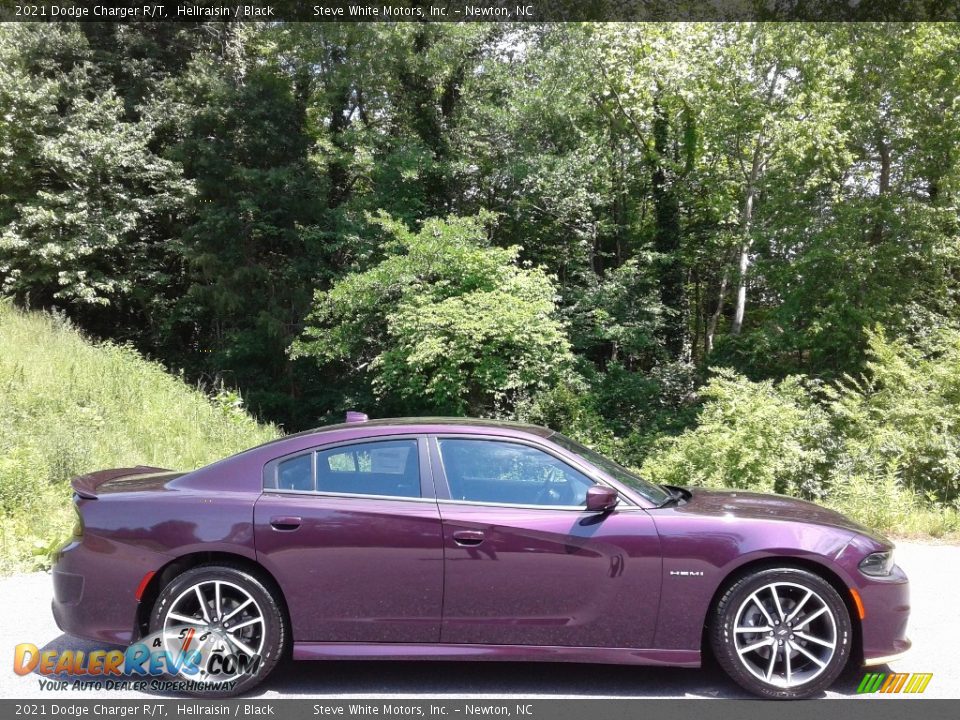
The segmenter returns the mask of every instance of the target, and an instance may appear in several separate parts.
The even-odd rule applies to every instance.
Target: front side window
[[[536,448],[520,444],[502,441],[447,438],[439,440],[440,452],[452,499],[498,504],[511,504],[553,506],[585,506],[587,489],[594,484],[589,478],[557,458]]]
[[[352,444],[317,452],[317,491],[355,494],[406,497],[421,497],[419,460],[416,439],[399,440]]]
[[[641,478],[621,465],[601,454],[559,433],[554,433],[548,439],[565,449],[575,453],[600,470],[616,480],[634,488],[647,499],[656,505],[662,505],[671,495],[662,487],[649,482]]]

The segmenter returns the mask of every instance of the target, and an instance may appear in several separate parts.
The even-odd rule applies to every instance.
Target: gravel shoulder
[[[716,668],[709,665],[701,670],[547,663],[347,662],[297,662],[283,665],[253,694],[264,699],[295,698],[341,699],[346,698],[611,698],[748,697]],[[924,697],[960,699],[960,663],[956,654],[960,643],[960,576],[960,546],[899,541],[896,560],[911,578],[912,610],[909,634],[914,644],[910,653],[902,660],[887,666],[888,671],[934,673]],[[0,645],[8,655],[0,674],[0,699],[78,699],[95,695],[77,692],[41,690],[38,675],[17,676],[11,669],[14,645],[25,642],[52,649],[94,649],[94,644],[61,634],[50,613],[51,581],[47,573],[33,573],[0,579],[0,606],[7,609],[6,620],[0,627]],[[852,672],[825,694],[832,698],[856,698],[856,686],[862,676]],[[116,699],[156,697],[134,691],[118,691],[108,696]]]

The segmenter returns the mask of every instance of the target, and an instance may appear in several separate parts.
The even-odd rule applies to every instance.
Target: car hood
[[[776,494],[766,494],[733,489],[709,489],[694,487],[683,489],[688,496],[682,507],[682,511],[706,515],[725,515],[740,518],[778,520],[824,525],[852,531],[879,539],[872,531],[840,513],[807,501]]]

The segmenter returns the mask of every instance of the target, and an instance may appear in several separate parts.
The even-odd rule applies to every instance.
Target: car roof
[[[462,417],[438,416],[434,417],[405,417],[372,419],[334,424],[318,427],[282,436],[242,451],[240,455],[309,436],[320,436],[330,433],[349,431],[357,437],[362,437],[364,429],[385,428],[395,427],[400,428],[410,428],[410,432],[435,432],[438,426],[479,430],[487,429],[502,430],[512,430],[546,438],[556,434],[554,430],[545,427],[513,421]]]
[[[373,419],[322,426],[285,436],[265,444],[271,444],[293,438],[345,430],[361,430],[365,428],[397,427],[422,428],[428,426],[440,426],[474,428],[510,429],[535,435],[546,438],[556,433],[553,429],[514,421],[460,417],[435,416],[437,417],[406,417]]]

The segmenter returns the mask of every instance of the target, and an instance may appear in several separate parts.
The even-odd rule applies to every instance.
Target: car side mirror
[[[586,507],[588,511],[605,511],[613,508],[618,503],[618,491],[614,488],[599,485],[595,485],[587,489],[586,500]]]

